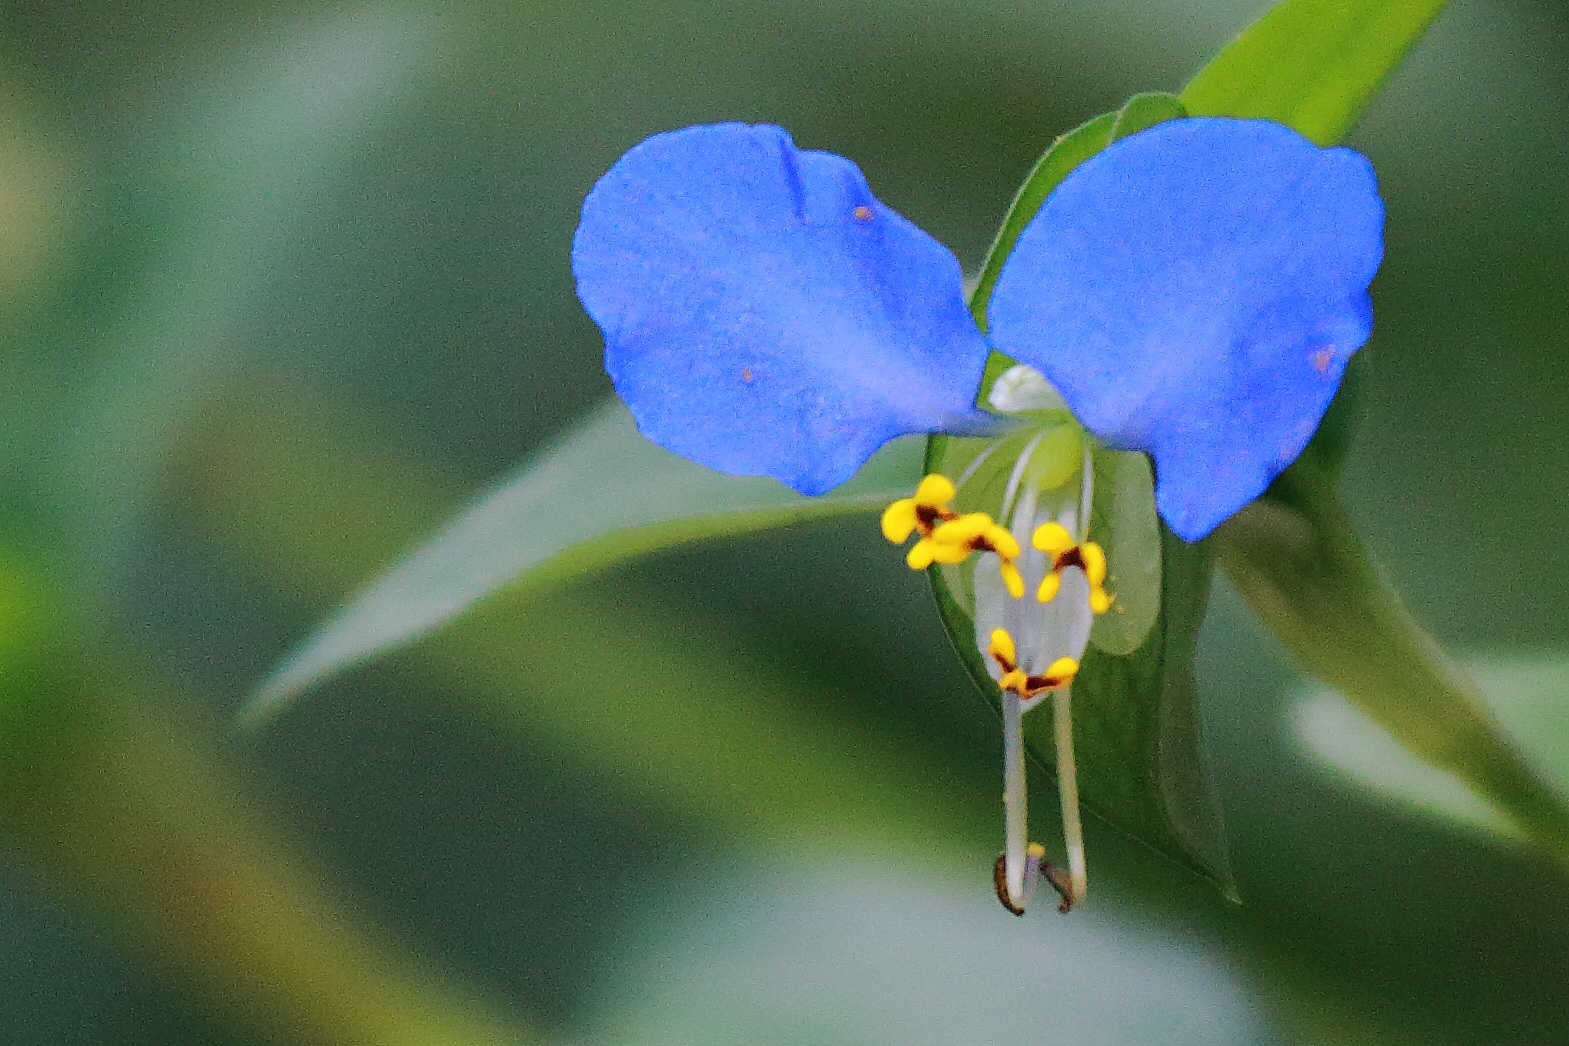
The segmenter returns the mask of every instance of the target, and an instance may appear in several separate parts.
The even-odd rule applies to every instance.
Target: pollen
[[[1029,675],[1018,664],[1015,641],[1007,630],[999,628],[991,632],[988,653],[1003,671],[998,683],[1000,690],[1014,693],[1023,698],[1029,698],[1066,686],[1072,682],[1079,668],[1079,662],[1069,657],[1058,657],[1041,675]]]
[[[1095,542],[1077,542],[1063,525],[1053,522],[1038,527],[1032,538],[1032,545],[1052,558],[1052,566],[1042,579],[1036,595],[1038,601],[1044,603],[1053,600],[1060,591],[1062,572],[1071,567],[1080,568],[1090,585],[1089,604],[1093,614],[1100,615],[1110,609],[1113,599],[1105,590],[1104,585],[1107,574],[1107,560],[1103,548]]]
[[[861,205],[854,208],[852,214],[857,220],[864,221],[868,221],[872,219],[874,215],[870,207],[865,205]]]

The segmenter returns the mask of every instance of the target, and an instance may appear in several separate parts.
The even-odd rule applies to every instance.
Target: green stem
[[[1562,864],[1569,868],[1569,808],[1560,792],[1541,777],[1509,739],[1473,683],[1408,612],[1359,539],[1326,478],[1296,468],[1279,479],[1266,497],[1245,509],[1216,532],[1220,565],[1258,614],[1306,669],[1344,694],[1420,758],[1453,774],[1509,815],[1533,839]]]

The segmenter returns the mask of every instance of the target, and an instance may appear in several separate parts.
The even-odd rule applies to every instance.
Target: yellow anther
[[[994,552],[1001,560],[1000,571],[1005,587],[1013,598],[1023,598],[1024,581],[1015,563],[1022,551],[1016,538],[984,512],[957,513],[948,505],[957,494],[955,485],[940,473],[923,477],[913,497],[895,501],[886,508],[881,519],[882,532],[890,542],[899,543],[919,532],[920,538],[906,556],[910,569],[923,570],[935,564],[955,565],[964,561],[972,551]]]
[[[922,479],[913,497],[897,500],[888,506],[882,517],[882,530],[885,538],[894,543],[901,543],[917,530],[925,537],[929,537],[936,526],[958,516],[947,504],[956,496],[956,488],[952,482],[940,474],[931,474]]]
[[[1083,563],[1083,569],[1092,588],[1099,588],[1103,586],[1106,577],[1107,567],[1106,556],[1101,546],[1094,542],[1086,542],[1080,546],[1080,552]]]
[[[906,498],[895,501],[886,508],[881,519],[882,532],[885,538],[892,543],[899,544],[906,540],[914,531],[918,524],[915,500]]]
[[[918,486],[914,499],[917,504],[932,507],[944,507],[956,496],[957,490],[954,483],[941,474],[931,474],[924,477]]]
[[[971,550],[966,546],[940,542],[932,538],[922,538],[912,547],[907,555],[907,565],[914,570],[923,570],[935,563],[951,565],[962,562],[969,554]]]
[[[1007,670],[1016,665],[1017,661],[1016,646],[1009,632],[1001,628],[992,630],[988,651],[989,655]]]
[[[986,542],[995,553],[1006,562],[1010,563],[1019,557],[1022,551],[1017,541],[1009,531],[1000,525],[993,523],[984,532],[982,536]]]
[[[1079,668],[1079,661],[1069,657],[1060,657],[1052,663],[1045,674],[1046,679],[1050,681],[1045,688],[1052,689],[1066,685],[1074,679]]]
[[[1044,859],[1046,852],[1045,847],[1039,843],[1029,843],[1026,849],[1026,856],[1039,860]]]
[[[999,628],[992,631],[987,652],[1003,671],[997,685],[1002,691],[1015,693],[1022,698],[1030,698],[1071,683],[1079,668],[1078,662],[1072,658],[1060,657],[1053,662],[1044,674],[1036,676],[1029,675],[1018,665],[1016,646],[1011,634],[1004,629]]]
[[[1050,555],[1055,556],[1072,548],[1077,544],[1068,530],[1059,523],[1049,522],[1038,527],[1034,533],[1032,541],[1034,547]]]
[[[1037,591],[1037,600],[1042,603],[1049,602],[1057,596],[1061,586],[1061,572],[1070,567],[1079,567],[1089,583],[1089,605],[1093,614],[1100,615],[1110,609],[1113,599],[1103,588],[1107,573],[1107,559],[1103,548],[1095,542],[1076,542],[1065,527],[1055,522],[1044,524],[1037,528],[1032,538],[1034,547],[1048,554],[1053,560]]]
[[[942,543],[964,545],[979,538],[995,525],[990,516],[982,512],[973,512],[943,523],[936,527],[931,536],[932,540]]]

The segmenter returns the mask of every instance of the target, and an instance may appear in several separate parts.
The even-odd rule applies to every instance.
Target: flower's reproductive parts
[[[883,535],[896,544],[919,534],[906,559],[912,570],[937,565],[955,572],[954,585],[968,596],[978,649],[986,651],[988,669],[997,686],[1003,714],[1005,845],[996,879],[1002,903],[1017,914],[1025,910],[1043,874],[1059,887],[1065,910],[1084,898],[1087,884],[1071,734],[1071,689],[1097,616],[1113,610],[1116,598],[1106,590],[1109,557],[1090,532],[1094,501],[1095,460],[1089,435],[1059,410],[1060,402],[1042,376],[1019,365],[1000,375],[988,400],[993,409],[1018,420],[1020,434],[981,450],[955,482],[942,474],[926,475],[912,497],[894,501],[882,515]],[[1023,716],[1051,697],[1060,726],[1057,759],[1068,859],[1067,881],[1056,879],[1043,847],[1029,842]]]

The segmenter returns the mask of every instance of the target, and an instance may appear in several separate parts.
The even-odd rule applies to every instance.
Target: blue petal
[[[600,180],[586,199],[572,254],[579,296],[606,336],[606,369],[646,437],[690,459],[728,473],[772,475],[805,494],[818,494],[846,480],[883,442],[906,433],[985,430],[991,423],[973,408],[988,349],[964,304],[958,263],[943,246],[873,198],[858,167],[839,156],[796,148],[786,131],[766,125],[723,124],[656,135],[632,149]]]
[[[1196,541],[1254,498],[1304,450],[1340,383],[1348,359],[1371,335],[1372,315],[1368,288],[1382,257],[1383,208],[1371,166],[1362,155],[1343,148],[1321,149],[1285,126],[1264,121],[1191,119],[1172,121],[1123,140],[1079,167],[1052,194],[1017,242],[990,301],[990,330],[998,348],[1041,370],[1063,395],[1081,422],[1111,446],[1147,451],[1156,461],[1158,509],[1175,534]]]

